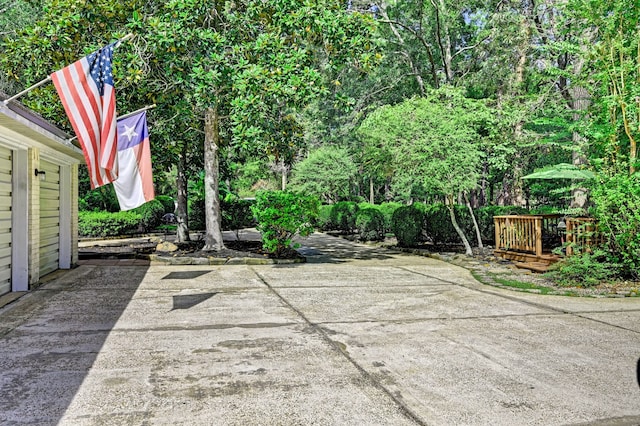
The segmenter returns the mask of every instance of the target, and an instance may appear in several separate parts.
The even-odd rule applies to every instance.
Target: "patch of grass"
[[[500,277],[498,274],[492,273],[487,274],[489,277],[479,274],[475,271],[471,272],[475,279],[485,284],[499,284],[503,286],[526,290],[536,290],[545,295],[555,291],[553,288],[542,286],[527,282],[523,282],[518,280]],[[566,295],[570,295],[569,290]]]
[[[494,276],[494,280],[498,283],[504,286],[510,287],[527,290],[538,290],[542,294],[547,294],[553,291],[553,289],[548,287],[536,285],[531,283],[523,282],[517,280],[501,278],[497,276]]]

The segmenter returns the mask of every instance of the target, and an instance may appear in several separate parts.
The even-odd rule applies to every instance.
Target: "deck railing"
[[[550,215],[520,215],[494,216],[495,234],[495,245],[496,249],[528,253],[534,254],[540,257],[544,251],[551,251],[552,248],[561,245],[561,235],[558,229],[558,223],[563,215],[557,214]]]
[[[604,243],[604,235],[598,231],[597,222],[592,218],[567,218],[566,223],[566,243],[567,241],[566,252],[567,256],[584,251],[591,251],[592,247]]]
[[[495,234],[495,249],[534,254],[539,257],[545,252],[549,252],[553,249],[566,243],[566,254],[569,256],[583,250],[590,250],[592,246],[602,243],[604,238],[599,232],[594,218],[565,218],[566,229],[558,226],[562,219],[562,215],[558,214],[550,215],[518,215],[494,216]]]

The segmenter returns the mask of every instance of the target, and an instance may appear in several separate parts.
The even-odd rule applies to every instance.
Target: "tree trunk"
[[[590,96],[587,90],[581,87],[576,87],[570,90],[572,98],[572,108],[575,112],[573,117],[575,121],[581,120],[585,111],[587,111],[590,105]],[[585,154],[587,146],[586,138],[576,131],[573,131],[572,140],[574,144],[574,149],[572,153],[572,161],[575,166],[583,166],[587,164],[587,158]],[[574,181],[573,184],[575,185],[572,189],[572,197],[570,205],[571,208],[578,208],[585,209],[587,202],[588,190]]]
[[[219,145],[220,141],[219,136],[219,119],[217,107],[206,108],[205,115],[204,163],[205,169],[205,219],[206,227],[204,251],[218,251],[224,248],[223,238],[221,228],[221,216],[219,196]]]
[[[462,241],[465,248],[465,254],[469,256],[473,255],[472,249],[464,233],[457,222],[455,215],[454,208],[454,196],[451,194],[447,196],[448,202],[446,206],[449,211],[451,223]]]
[[[471,217],[474,225],[474,227],[476,234],[478,246],[479,248],[483,248],[483,246],[481,234],[478,223],[475,216],[472,206],[466,193],[464,193],[464,198]]]
[[[282,164],[281,184],[281,190],[284,191],[286,190],[287,182],[287,168],[285,164],[283,159]]]
[[[447,84],[452,84],[454,79],[454,75],[452,67],[452,59],[453,59],[451,38],[450,36],[448,22],[446,22],[446,16],[447,8],[444,0],[431,0],[431,3],[434,9],[435,17],[434,21],[436,25],[435,33],[437,42],[441,53],[441,59]],[[443,19],[442,15],[446,15]]]
[[[373,178],[371,177],[369,177],[369,200],[370,204],[375,204],[375,195]]]
[[[177,189],[177,203],[176,210],[177,226],[176,241],[181,242],[190,241],[188,218],[188,210],[187,183],[186,170],[187,162],[186,158],[187,150],[187,143],[184,142],[177,166],[177,177],[176,181]]]

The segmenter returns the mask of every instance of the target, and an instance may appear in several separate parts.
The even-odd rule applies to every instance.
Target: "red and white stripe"
[[[84,58],[52,74],[52,79],[83,150],[85,159],[89,172],[90,180],[92,189],[114,181],[118,177],[115,96],[114,86],[108,84],[104,85],[104,97],[100,96],[98,88],[90,75],[89,62]]]

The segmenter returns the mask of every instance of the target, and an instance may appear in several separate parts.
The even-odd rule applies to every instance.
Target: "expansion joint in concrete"
[[[318,333],[327,344],[339,353],[351,364],[356,368],[367,382],[384,393],[398,408],[401,413],[420,426],[428,425],[415,413],[393,392],[378,381],[364,368],[355,360],[352,358],[344,348],[340,346],[340,343],[330,338],[324,328],[319,324],[311,321],[298,309],[294,306],[272,286],[269,283],[265,277],[253,268],[251,268],[260,281],[277,297],[290,309],[296,313],[310,328]]]

